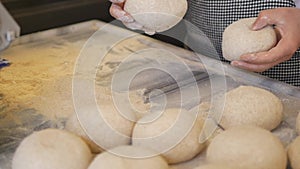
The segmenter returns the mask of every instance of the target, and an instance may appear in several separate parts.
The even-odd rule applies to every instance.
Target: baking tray
[[[11,159],[16,148],[22,139],[33,132],[47,128],[64,128],[66,119],[74,112],[72,96],[72,81],[74,73],[84,78],[90,75],[80,72],[74,72],[78,57],[85,53],[79,49],[85,46],[91,54],[101,51],[105,56],[100,65],[96,66],[97,72],[95,82],[97,88],[111,88],[112,74],[121,76],[140,66],[146,66],[152,63],[151,57],[163,55],[163,51],[168,51],[179,56],[179,60],[187,64],[197,81],[197,87],[201,95],[201,102],[209,102],[213,94],[211,88],[213,84],[216,93],[225,92],[241,85],[252,85],[269,90],[280,97],[284,105],[285,118],[280,127],[273,132],[279,136],[286,146],[296,136],[295,127],[295,121],[300,105],[300,89],[262,76],[237,69],[225,63],[220,70],[217,61],[181,48],[176,47],[110,24],[95,20],[37,33],[20,37],[9,49],[1,53],[1,57],[11,61],[13,65],[0,71],[0,169],[10,169]],[[191,89],[195,87],[191,85],[190,80],[175,64],[167,59],[161,64],[167,67],[171,67],[170,72],[178,75],[177,79],[181,82],[179,86],[190,96],[189,100],[182,102],[178,97],[180,91],[173,78],[167,74],[150,71],[146,71],[134,80],[130,89],[140,93],[142,102],[147,102],[148,94],[155,89],[161,89],[167,92],[169,107],[178,107],[181,103],[185,109],[192,109],[199,104],[199,98],[195,97]],[[171,167],[175,169],[189,169],[201,164],[204,159],[204,152],[193,160]],[[147,59],[138,59],[117,70],[126,57],[133,54]],[[96,39],[91,38],[90,41],[97,39],[96,43],[89,46],[88,39],[93,35]],[[154,52],[142,53],[147,49],[154,49]],[[93,62],[87,56],[85,62]],[[120,89],[124,86],[117,86],[116,90]],[[226,88],[222,87],[225,79]],[[100,28],[100,32],[94,33]]]

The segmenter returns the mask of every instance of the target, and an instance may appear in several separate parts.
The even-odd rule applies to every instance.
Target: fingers
[[[124,3],[126,1],[124,0],[109,0],[110,2],[115,3]]]
[[[281,24],[281,20],[280,20],[277,15],[279,13],[274,10],[280,10],[281,14],[282,15],[286,13],[282,12],[284,10],[278,9],[268,9],[270,10],[265,10],[260,12],[255,22],[254,22],[252,26],[252,30],[259,30],[263,28],[268,25],[276,25]]]
[[[133,30],[142,30],[143,28],[144,27],[140,24],[136,22],[123,22],[124,25],[129,28]]]
[[[134,20],[128,13],[124,11],[120,5],[116,4],[113,3],[110,8],[110,14],[117,19],[123,22],[129,22],[127,23],[134,22]]]
[[[123,10],[123,4],[121,2],[125,3],[125,0],[111,0],[111,2],[115,2],[111,5],[110,10],[110,14],[117,19],[123,22],[124,25],[129,28],[133,30],[142,30],[144,29],[142,25],[135,21],[133,17],[130,14]]]
[[[254,64],[242,61],[235,61],[231,62],[231,65],[242,69],[247,70],[254,72],[263,72],[283,62],[289,59],[292,56],[287,56],[283,58],[281,59],[283,60],[279,60],[277,61],[272,63],[262,64]]]
[[[284,38],[279,41],[279,43],[275,47],[270,50],[266,52],[262,52],[249,54],[244,55],[240,57],[240,60],[254,64],[266,64],[276,62],[279,60],[282,60],[282,57],[286,56],[290,56],[298,49],[291,48],[290,42]]]
[[[255,22],[254,22],[252,26],[252,30],[259,30],[263,28],[269,24],[269,20],[268,16],[264,15],[261,13],[260,13],[258,17]]]

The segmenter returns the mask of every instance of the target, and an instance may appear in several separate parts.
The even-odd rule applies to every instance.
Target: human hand
[[[110,14],[114,17],[119,20],[127,27],[133,30],[143,30],[143,26],[134,20],[134,18],[128,13],[123,9],[125,4],[126,0],[109,0],[113,3],[112,4],[110,8]]]
[[[278,36],[278,41],[277,45],[268,51],[258,53],[246,54],[240,57],[241,61],[234,61],[230,64],[237,67],[255,72],[262,72],[267,70],[285,61],[289,60],[300,46],[300,9],[296,8],[275,8],[277,9],[272,9],[261,11],[256,21],[253,25],[252,30],[258,30],[268,25],[274,25],[276,31]]]

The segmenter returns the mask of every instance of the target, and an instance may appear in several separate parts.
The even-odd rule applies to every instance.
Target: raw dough
[[[297,125],[296,123],[298,135],[300,136],[300,113],[299,113],[297,119],[297,123],[296,121]]]
[[[88,147],[85,143],[81,138],[66,131],[55,129],[47,129],[42,131],[36,132],[25,138],[21,143],[17,149],[14,155],[12,162],[12,169],[76,169],[86,169],[91,161],[92,159],[92,155]]]
[[[146,147],[152,149],[161,154],[167,160],[169,164],[177,163],[189,160],[199,154],[204,147],[204,144],[199,144],[199,138],[203,125],[203,118],[197,118],[189,112],[184,110],[176,109],[166,109],[162,114],[159,112],[152,113],[145,116],[137,122],[133,132],[133,136],[132,144],[136,146]]]
[[[222,163],[228,163],[232,165],[235,165],[234,168],[241,169],[264,169],[268,168],[273,169],[286,169],[287,163],[287,155],[283,145],[278,138],[268,131],[264,129],[252,126],[240,126],[238,127],[232,128],[216,136],[212,142],[209,146],[207,150],[207,158],[209,162]]]
[[[78,115],[82,129],[84,129],[85,133],[89,138],[91,140],[104,150],[111,149],[118,146],[125,145],[129,145],[131,141],[131,137],[133,128],[135,123],[135,115],[133,111],[121,107],[117,109],[111,97],[112,96],[105,97],[97,98],[98,104],[98,111],[94,110],[92,103],[83,103],[82,106],[83,114]]]
[[[94,160],[90,165],[88,169],[169,169],[169,167],[167,163],[161,156],[149,157],[144,157],[144,156],[149,154],[153,154],[153,152],[147,149],[139,147],[129,146],[120,146],[122,147],[118,147],[111,150],[114,154],[113,154],[109,152],[105,152],[97,156]]]
[[[228,166],[229,165],[222,164],[209,164],[201,166],[194,168],[195,169],[234,169]]]
[[[224,110],[219,107],[224,103],[218,103],[217,108],[218,106],[218,111],[223,111],[222,118],[220,124],[226,129],[234,126],[243,125],[253,125],[264,128],[264,129],[271,130],[275,128],[279,125],[283,118],[283,107],[282,103],[279,98],[272,93],[266,90],[259,88],[251,86],[241,86],[237,88],[230,91],[226,93]]]
[[[290,164],[291,162],[292,169],[300,169],[300,137],[299,137],[295,139],[289,147],[288,149],[288,153]]]
[[[247,18],[245,19],[241,19],[233,23],[226,28],[223,34],[222,48],[223,50],[223,57],[230,61],[239,60],[240,56],[244,54],[260,52],[267,51],[273,47],[277,42],[276,33],[272,26],[268,26],[260,30],[256,31],[251,30],[251,25],[255,22],[256,18]]]
[[[82,128],[80,123],[79,122],[76,114],[74,114],[67,120],[66,124],[65,129],[81,137],[89,146],[89,147],[93,153],[99,153],[103,150],[97,144],[93,142]]]
[[[180,20],[184,17],[184,16],[187,10],[187,0],[127,0],[123,9],[133,16],[134,19],[139,23],[144,26],[144,27],[148,33],[153,34],[156,32],[162,32],[171,28],[181,21]]]

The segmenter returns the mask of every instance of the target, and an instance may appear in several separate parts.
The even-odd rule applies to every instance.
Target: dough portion
[[[88,168],[89,169],[169,169],[169,167],[166,161],[160,156],[148,157],[144,157],[150,154],[156,154],[150,150],[144,148],[131,146],[120,146],[109,151],[115,153],[113,154],[109,152],[105,152],[97,156],[93,161]]]
[[[230,165],[221,164],[209,164],[201,166],[194,168],[195,169],[235,169],[228,166]]]
[[[82,128],[80,123],[79,122],[76,114],[74,114],[70,116],[66,123],[65,129],[68,131],[73,133],[81,137],[87,144],[92,152],[98,154],[96,153],[101,153],[99,152],[103,151],[100,146],[99,146],[95,143],[90,138]]]
[[[260,30],[256,31],[251,30],[251,25],[255,22],[256,18],[244,18],[246,19],[241,19],[233,23],[226,28],[223,34],[222,48],[223,52],[223,57],[230,61],[239,60],[241,55],[251,53],[255,53],[260,52],[267,51],[276,45],[277,41],[276,35],[275,31],[272,26],[268,26]]]
[[[148,33],[153,34],[156,32],[162,32],[171,28],[181,21],[180,20],[184,17],[184,16],[187,10],[187,0],[127,0],[125,4],[124,9],[126,11],[139,23],[144,26],[144,27]]]
[[[259,88],[251,86],[241,86],[237,88],[230,91],[226,93],[225,97],[225,101],[224,110],[220,109],[223,103],[218,103],[218,105],[213,105],[218,107],[217,110],[218,112],[223,111],[222,120],[221,118],[220,124],[226,129],[236,126],[243,125],[253,125],[264,128],[264,129],[271,130],[277,127],[281,122],[283,118],[283,106],[281,100],[276,96],[272,93],[266,90]]]
[[[292,145],[289,145],[288,151],[288,155],[290,163],[292,167],[292,169],[300,169],[300,137],[296,138],[291,144]]]
[[[197,118],[189,112],[185,110],[175,109],[167,109],[163,112],[156,112],[145,116],[137,122],[133,132],[132,144],[135,146],[139,146],[148,148],[154,150],[159,153],[167,160],[169,164],[172,164],[186,161],[191,159],[201,152],[205,145],[199,143],[199,138],[204,122],[202,118]]]
[[[287,155],[283,145],[282,144],[279,139],[270,132],[264,129],[252,126],[241,126],[232,128],[216,136],[212,142],[209,146],[207,150],[207,158],[209,162],[218,163],[227,163],[233,165],[235,169],[264,169],[268,168],[273,169],[286,169],[287,163]]]
[[[66,131],[55,129],[47,129],[42,131],[36,132],[25,138],[21,143],[17,149],[14,155],[12,162],[12,169],[75,169],[86,169],[91,161],[92,159],[92,155],[88,147],[83,140],[79,137]]]
[[[300,114],[299,112],[297,119],[296,125],[298,134],[300,137]]]
[[[111,96],[101,98],[97,98],[98,104],[96,110],[92,103],[83,103],[82,108],[82,112],[77,112],[77,116],[79,121],[80,121],[81,127],[85,132],[85,135],[103,150],[111,149],[118,146],[125,145],[129,145],[131,141],[131,137],[133,128],[135,123],[135,116],[134,112],[125,105],[124,106],[116,107],[113,100],[112,100]]]

